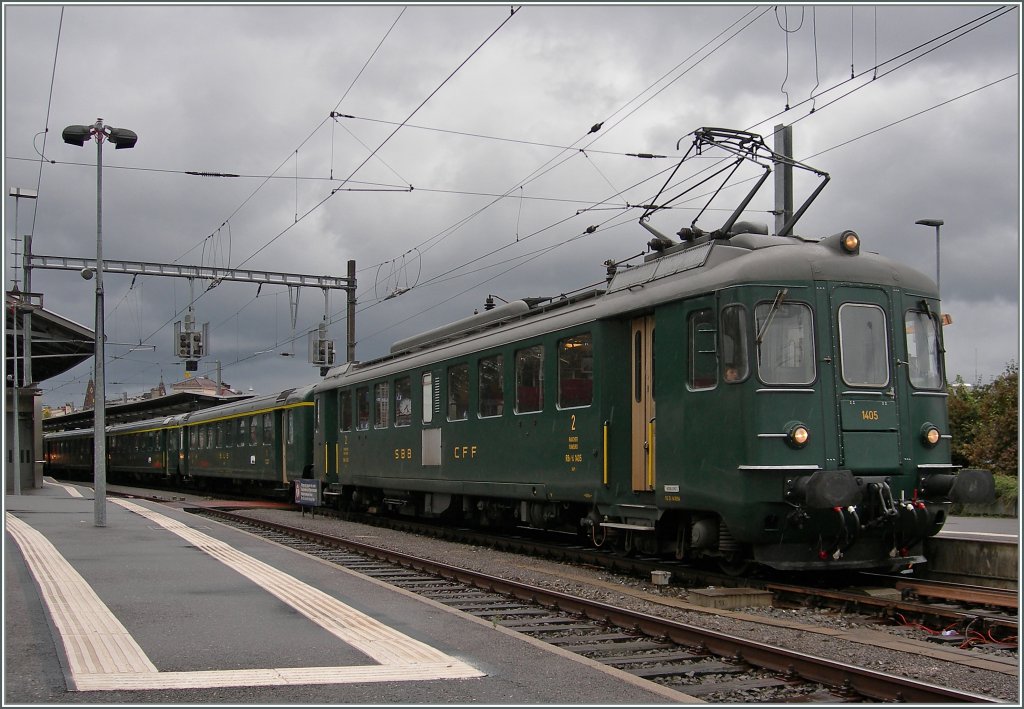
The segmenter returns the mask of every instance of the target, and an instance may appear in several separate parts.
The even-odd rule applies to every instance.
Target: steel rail
[[[317,544],[344,548],[396,564],[561,610],[580,614],[597,621],[606,621],[624,628],[635,629],[653,637],[666,637],[680,644],[699,647],[724,657],[734,657],[757,667],[844,689],[850,689],[875,700],[929,703],[1000,703],[996,699],[978,694],[951,689],[818,657],[638,612],[532,585],[517,582],[349,539],[342,538],[209,508],[201,508],[203,513],[228,520],[239,521]]]

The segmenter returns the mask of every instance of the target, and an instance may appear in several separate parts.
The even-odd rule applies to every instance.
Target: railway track
[[[219,510],[202,509],[202,513],[264,537],[416,593],[512,631],[521,633],[634,675],[715,703],[904,701],[925,703],[998,702],[991,697],[955,690],[816,657],[578,597],[349,540]]]

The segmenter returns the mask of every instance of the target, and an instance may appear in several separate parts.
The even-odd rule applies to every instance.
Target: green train
[[[129,465],[140,472],[285,486],[312,477],[317,501],[344,509],[442,519],[505,530],[521,526],[575,532],[597,547],[716,563],[737,574],[753,564],[784,570],[901,569],[923,561],[924,540],[940,531],[954,502],[979,502],[994,497],[992,473],[952,465],[939,296],[935,282],[914,269],[862,249],[860,235],[848,229],[819,240],[795,236],[791,228],[821,188],[776,233],[738,218],[770,171],[770,162],[811,169],[767,149],[759,135],[709,127],[695,132],[693,154],[715,146],[766,170],[723,227],[706,233],[692,225],[672,240],[646,224],[648,216],[679,197],[648,206],[640,223],[655,235],[643,263],[623,268],[609,262],[605,287],[560,296],[513,301],[394,344],[386,357],[334,367],[317,385],[246,404],[230,404],[154,425],[150,445],[164,445],[161,464],[138,456]],[[59,450],[48,453],[51,465],[64,461]],[[145,426],[123,436],[149,436]]]
[[[904,568],[923,560],[923,541],[941,529],[952,502],[989,498],[993,484],[988,471],[959,470],[951,464],[939,303],[934,283],[918,272],[861,249],[860,236],[849,230],[818,241],[769,234],[740,222],[733,233],[709,235],[653,253],[642,265],[611,274],[605,289],[560,298],[516,301],[395,344],[387,357],[335,368],[315,389],[315,477],[324,481],[325,494],[344,506],[504,527],[518,525],[583,532],[595,545],[614,544],[628,552],[714,559],[729,570],[754,562],[778,569]]]
[[[271,395],[251,398],[185,414],[108,426],[106,446],[108,479],[114,482],[162,482],[255,492],[279,492],[290,495],[294,480],[312,476],[312,457],[313,387],[309,385]],[[49,472],[91,480],[94,466],[93,429],[76,429],[45,434],[44,438],[45,460]]]

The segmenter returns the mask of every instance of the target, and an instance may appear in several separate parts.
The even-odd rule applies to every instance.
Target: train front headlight
[[[809,439],[809,432],[806,426],[801,423],[795,423],[788,426],[787,435],[787,442],[792,446],[796,448],[801,448],[805,446]]]
[[[934,424],[926,423],[921,427],[921,438],[924,445],[928,447],[935,447],[941,439],[941,435],[938,429]]]
[[[843,233],[840,238],[840,243],[844,251],[850,254],[858,254],[860,247],[860,240],[859,235],[854,232],[848,230]]]

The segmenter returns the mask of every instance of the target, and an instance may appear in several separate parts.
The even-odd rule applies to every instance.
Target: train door
[[[891,301],[887,292],[879,288],[842,285],[831,290],[831,318],[838,361],[833,368],[839,405],[841,467],[864,472],[890,472],[901,468],[901,448],[898,399],[896,394],[897,378],[892,370],[894,338]]]
[[[288,468],[289,438],[292,434],[291,409],[284,409],[279,412],[281,422],[280,427],[281,436],[278,439],[280,443],[281,479],[283,484],[287,484],[289,479],[288,472]]]
[[[632,465],[632,487],[634,491],[649,491],[655,489],[655,410],[654,365],[655,320],[653,314],[633,319],[631,329],[631,357]]]

